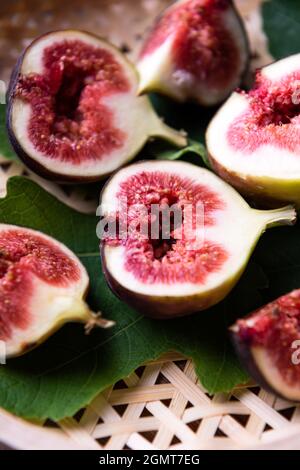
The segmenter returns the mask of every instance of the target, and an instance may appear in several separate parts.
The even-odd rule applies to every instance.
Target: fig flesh
[[[66,30],[49,33],[37,39],[29,46],[20,59],[12,76],[8,94],[8,130],[12,144],[17,153],[31,169],[43,176],[63,182],[73,182],[96,181],[111,173],[134,157],[150,137],[160,137],[180,146],[186,146],[186,139],[183,134],[170,128],[161,121],[155,113],[147,97],[137,97],[138,77],[133,65],[115,48],[103,40],[88,33],[74,30]]]
[[[231,329],[232,338],[238,354],[242,362],[256,381],[264,388],[286,399],[294,401],[300,401],[300,290],[298,289],[268,304],[247,317],[238,321]]]
[[[295,223],[296,214],[291,206],[273,211],[260,211],[250,208],[238,193],[210,171],[185,162],[149,161],[131,165],[117,172],[104,188],[101,199],[102,222],[101,251],[104,272],[109,286],[123,300],[141,312],[156,318],[172,318],[206,309],[222,300],[238,281],[259,238],[266,228],[275,225]]]
[[[208,128],[206,138],[209,157],[214,170],[224,179],[244,194],[260,201],[273,202],[283,201],[295,203],[300,207],[300,133],[299,129],[300,117],[300,53],[269,65],[258,72],[256,84],[253,90],[248,93],[243,91],[234,92],[212,120]]]
[[[5,342],[7,358],[21,355],[36,347],[67,322],[84,322],[87,330],[96,325],[104,327],[112,326],[112,323],[91,312],[84,300],[89,284],[88,274],[76,256],[61,243],[39,232],[32,230],[11,225],[0,224],[0,340]]]
[[[180,0],[171,5],[158,19],[143,47],[138,64],[138,70],[140,74],[140,93],[154,91],[167,95],[180,102],[193,100],[204,106],[212,106],[224,101],[236,87],[240,85],[247,68],[249,60],[249,49],[247,36],[242,22],[231,0]]]

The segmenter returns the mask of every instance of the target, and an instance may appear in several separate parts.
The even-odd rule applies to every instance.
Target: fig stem
[[[161,122],[161,128],[160,133],[155,136],[157,137],[161,137],[172,144],[176,145],[178,147],[186,147],[188,144],[187,135],[185,131],[184,130],[178,131],[175,130],[168,126],[162,121]]]
[[[110,328],[115,325],[115,321],[108,320],[102,317],[102,313],[100,312],[96,313],[91,311],[87,303],[83,299],[75,298],[77,299],[72,299],[68,297],[62,297],[58,300],[64,304],[64,308],[61,314],[61,318],[66,319],[70,321],[75,321],[81,322],[85,324],[85,330],[88,335],[95,327],[100,327],[104,329]]]
[[[180,148],[186,147],[188,144],[187,133],[183,130],[178,131],[172,128],[165,124],[163,120],[157,116],[153,109],[149,106],[148,112],[149,116],[149,137],[154,137],[161,138],[176,146]]]
[[[265,226],[268,228],[287,225],[295,225],[297,218],[297,213],[295,207],[291,205],[289,205],[282,208],[277,209],[273,210],[255,210],[256,214],[261,216],[265,222]]]

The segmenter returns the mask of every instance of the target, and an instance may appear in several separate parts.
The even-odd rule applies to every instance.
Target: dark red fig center
[[[188,73],[212,87],[228,86],[232,81],[240,64],[240,53],[234,38],[223,17],[231,7],[229,0],[195,0],[187,3],[178,4],[170,8],[161,18],[152,32],[141,55],[143,57],[153,52],[169,38],[176,35],[173,45],[173,58],[176,69]]]
[[[229,128],[227,136],[230,145],[236,149],[248,154],[255,152],[260,146],[268,144],[294,153],[300,151],[300,95],[299,91],[300,75],[300,71],[295,73],[290,74],[278,82],[274,83],[259,74],[257,80],[255,89],[248,93],[240,92],[248,99],[249,105],[249,109],[235,120]]]
[[[124,93],[130,91],[130,85],[120,65],[109,51],[83,43],[78,40],[66,40],[47,47],[43,52],[43,74],[20,75],[15,96],[31,105],[32,113],[28,130],[30,140],[36,149],[49,157],[79,165],[82,161],[100,159],[123,146],[126,137],[125,133],[115,126],[113,113],[103,101],[103,98],[108,97],[116,93]]]
[[[286,383],[292,386],[300,386],[300,366],[293,363],[292,358],[295,351],[294,342],[300,340],[300,290],[296,290],[290,294],[282,297],[266,306],[246,319],[238,321],[239,333],[239,337],[251,347],[260,346],[264,348],[269,354],[271,360],[278,369]]]
[[[168,173],[143,171],[130,177],[120,185],[120,189],[117,196],[121,206],[126,199],[126,209],[128,227],[137,227],[138,230],[128,231],[127,236],[116,240],[107,239],[106,243],[113,245],[123,245],[126,250],[125,268],[139,280],[147,284],[153,284],[162,282],[166,284],[183,283],[203,284],[210,273],[217,272],[223,265],[228,258],[228,252],[221,246],[203,238],[198,245],[189,230],[203,230],[204,226],[214,226],[216,212],[224,209],[225,205],[216,193],[207,186],[196,183],[190,178]],[[168,208],[170,209],[170,223],[167,233],[162,218],[162,212]],[[147,233],[140,231],[140,223],[142,219],[146,221]],[[181,219],[175,216],[176,211],[181,211]],[[158,232],[153,231],[153,227],[158,227]],[[203,216],[199,218],[199,208]],[[123,218],[121,210],[118,217]],[[141,206],[143,211],[141,220]]]
[[[30,301],[34,292],[34,278],[36,277],[42,281],[50,285],[60,287],[66,287],[72,283],[80,280],[80,273],[75,262],[62,252],[58,247],[54,246],[48,241],[37,235],[27,234],[20,230],[9,230],[0,232],[0,340],[6,340],[10,338],[13,327],[22,329],[27,327],[30,323],[31,317],[29,306]]]

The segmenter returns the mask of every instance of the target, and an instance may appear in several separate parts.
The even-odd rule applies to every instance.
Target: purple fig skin
[[[0,224],[0,238],[2,262],[2,268],[1,291],[1,320],[0,339],[6,343],[6,359],[16,358],[28,352],[40,345],[67,323],[84,323],[87,334],[96,326],[111,327],[113,323],[102,318],[100,312],[96,313],[91,310],[85,300],[88,292],[90,281],[87,271],[75,254],[61,242],[39,231],[14,225]]]
[[[30,170],[48,180],[57,182],[62,184],[77,183],[92,183],[106,178],[111,174],[102,175],[99,177],[73,176],[63,175],[50,171],[29,156],[24,150],[16,138],[12,126],[12,111],[15,89],[19,79],[20,73],[24,58],[28,50],[37,42],[41,39],[53,34],[53,30],[37,38],[23,51],[16,64],[12,72],[11,77],[6,96],[7,105],[6,120],[6,126],[9,138],[12,146],[18,156]],[[86,33],[98,39],[103,39],[92,33]]]
[[[282,399],[287,400],[287,397],[282,394],[277,390],[273,388],[263,375],[257,365],[252,353],[250,345],[247,344],[241,340],[237,332],[234,331],[234,328],[230,328],[230,335],[231,341],[241,364],[258,385],[262,387],[266,391]],[[300,399],[298,400],[293,400],[293,402],[300,403]]]
[[[251,51],[249,37],[243,19],[236,6],[233,0],[227,0],[232,12],[236,17],[244,37],[246,50],[246,58],[245,65],[244,69],[240,75],[240,87],[246,87],[251,83],[253,79],[253,75],[250,69],[251,61]],[[166,7],[157,17],[153,25],[148,34],[149,38],[152,35],[156,28],[158,23],[160,22],[165,15],[167,10],[168,10],[179,0],[173,0],[172,4]],[[230,91],[221,101],[212,105],[208,105],[204,103],[199,102],[198,104],[204,108],[209,108],[214,107],[220,105],[225,102],[230,95]],[[167,95],[166,91],[162,92],[161,87],[156,87],[148,91]],[[176,99],[174,95],[170,95],[170,98],[176,101],[181,102],[180,100]],[[193,103],[196,100],[191,98],[186,101]],[[146,91],[141,93],[142,94],[147,93],[147,89]],[[235,91],[233,87],[232,92]]]
[[[274,186],[272,186],[273,182],[271,178],[263,178],[259,181],[249,175],[241,177],[238,173],[229,170],[222,165],[208,152],[208,159],[213,170],[216,174],[233,187],[242,195],[249,200],[256,204],[257,207],[266,208],[276,208],[287,203],[294,203],[299,210],[300,206],[299,201],[300,197],[300,189],[298,192],[299,196],[297,201],[292,195],[293,188],[297,185],[299,189],[299,184],[292,182],[290,184],[282,181],[282,190],[281,194],[269,188],[275,188],[276,182],[274,180]]]
[[[280,78],[283,82],[282,89],[283,94],[286,86],[285,80],[294,73],[297,73],[295,68],[299,62],[299,53],[279,60],[275,60],[257,70],[255,79],[241,94],[239,89],[228,100],[217,112],[210,122],[206,131],[206,142],[208,157],[212,170],[244,196],[261,206],[273,208],[280,204],[291,203],[300,209],[300,189],[298,171],[294,168],[294,177],[292,178],[286,175],[285,171],[277,174],[272,171],[272,163],[260,173],[255,174],[253,168],[248,169],[246,164],[242,171],[233,161],[229,163],[223,160],[213,144],[220,138],[222,142],[234,121],[241,118],[241,125],[243,122],[243,114],[248,111],[251,112],[251,99],[245,107],[238,116],[235,113],[233,118],[230,117],[231,108],[234,108],[234,95],[238,95],[243,96],[244,92],[248,100],[249,94],[264,88],[271,91],[274,87],[268,83],[268,80],[275,84],[280,82],[272,74],[276,67],[282,67],[283,72]],[[285,147],[280,148],[280,142],[273,142],[267,140],[264,145],[269,146],[270,152],[273,146],[274,156],[279,151],[296,154],[296,147],[294,153]],[[243,159],[243,151],[241,147],[238,151],[233,145],[231,151],[229,140],[227,152],[233,151],[231,156],[235,156],[236,160]],[[253,150],[253,156],[263,150],[261,144],[258,148]],[[276,106],[272,105],[270,108],[275,117],[277,111]],[[222,119],[224,110],[225,109],[226,119]],[[284,68],[281,62],[286,61],[287,64]],[[255,142],[255,134],[251,139]],[[291,61],[290,71],[288,61]],[[288,125],[293,125],[292,119]],[[238,142],[238,136],[234,136]],[[243,123],[244,129],[247,124]],[[233,99],[233,106],[230,106]],[[220,136],[217,135],[220,130]]]
[[[178,280],[178,289],[173,292],[168,291],[169,282],[162,280],[157,292],[155,282],[151,285],[151,278],[147,283],[147,279],[136,277],[140,283],[138,288],[127,278],[127,274],[134,277],[134,272],[130,271],[130,266],[126,268],[126,259],[130,262],[130,258],[126,258],[126,243],[121,255],[119,252],[118,262],[122,273],[121,279],[116,263],[110,257],[113,252],[113,241],[99,235],[100,241],[100,251],[103,273],[112,292],[123,301],[131,306],[136,310],[150,317],[162,319],[174,318],[191,314],[206,310],[222,301],[228,295],[243,273],[249,258],[246,258],[244,264],[238,264],[235,273],[231,272],[219,282],[208,285],[203,281],[199,280],[199,290],[197,290],[198,282],[194,280],[190,281],[195,285],[195,289],[181,292],[181,279]],[[141,161],[127,167],[128,171],[124,170],[116,171],[105,184],[100,195],[100,204],[109,204],[118,198],[118,187],[123,181],[125,186],[122,190],[126,190],[126,179],[139,173],[143,170],[148,171],[161,171],[167,174],[172,172],[172,165],[184,166],[181,170],[184,176],[186,170],[189,177],[195,177],[193,171],[193,165],[183,162],[169,162]],[[249,256],[256,245],[262,230],[273,226],[295,222],[295,211],[289,207],[279,211],[280,215],[278,217],[278,210],[264,213],[263,225],[253,239],[253,243],[249,248]],[[217,178],[207,170],[195,167],[195,171],[200,171],[199,182],[205,177]],[[241,202],[238,192],[231,194],[232,189],[226,186],[224,195],[229,190],[232,197],[236,197]],[[115,246],[121,246],[123,242],[119,239]],[[246,205],[245,209],[251,213],[252,209]],[[165,284],[166,294],[160,289]],[[181,174],[177,167],[176,174]],[[269,223],[264,217],[270,218]],[[116,184],[113,182],[117,178]],[[113,185],[111,190],[109,185]],[[202,172],[207,173],[203,176]],[[187,170],[184,165],[188,166]]]
[[[241,341],[238,334],[237,334],[232,327],[230,330],[230,338],[235,350],[238,357],[242,365],[253,379],[258,384],[265,390],[270,393],[274,394],[281,397],[281,398],[286,399],[286,397],[278,394],[278,391],[274,390],[266,380],[264,376],[261,373],[256,363],[252,354],[251,347],[244,342]]]
[[[165,320],[172,319],[193,314],[198,311],[206,310],[216,303],[224,299],[230,289],[230,281],[227,285],[223,286],[223,290],[217,289],[203,299],[199,296],[179,297],[176,298],[167,296],[163,298],[154,296],[150,296],[144,295],[130,291],[119,284],[111,275],[107,268],[104,252],[104,243],[101,242],[100,247],[100,251],[102,263],[102,270],[108,285],[111,290],[120,300],[124,301],[128,304],[135,310],[144,315],[154,319]]]
[[[107,168],[105,166],[86,175],[83,164],[80,172],[75,173],[66,171],[61,173],[56,167],[55,162],[49,166],[41,159],[39,162],[35,157],[34,153],[28,152],[22,145],[22,139],[17,134],[14,128],[13,117],[15,95],[25,58],[32,48],[37,45],[40,41],[44,41],[54,36],[53,43],[60,38],[59,34],[64,35],[75,36],[79,34],[86,35],[99,41],[100,47],[103,42],[103,48],[107,47],[111,51],[111,55],[116,57],[120,63],[120,66],[125,72],[131,87],[138,82],[138,75],[132,63],[127,60],[117,48],[108,43],[103,38],[91,33],[79,30],[71,30],[52,31],[41,36],[36,39],[24,50],[15,67],[12,73],[7,93],[6,125],[8,134],[12,147],[23,162],[34,172],[47,179],[60,183],[88,183],[97,182],[106,179],[117,169],[122,167],[135,157],[142,149],[150,137],[156,137],[168,141],[181,148],[188,144],[187,139],[183,132],[172,129],[163,123],[163,121],[157,116],[150,103],[145,99],[140,99],[140,108],[135,109],[134,113],[141,113],[141,117],[147,122],[147,116],[149,119],[149,129],[145,128],[144,133],[137,132],[124,141],[124,146],[128,145],[128,152],[124,154],[118,166]],[[135,95],[134,90],[130,88],[128,92],[129,96],[133,99],[139,99]],[[126,126],[129,133],[136,129],[132,126]],[[135,145],[130,144],[131,140]],[[149,116],[145,113],[149,112]]]
[[[110,289],[120,300],[125,302],[131,306],[136,311],[154,319],[165,320],[172,319],[193,314],[198,311],[206,310],[217,303],[223,300],[231,290],[232,284],[230,279],[223,286],[221,290],[219,287],[211,291],[209,297],[206,293],[204,300],[201,296],[173,297],[163,297],[149,296],[136,293],[125,288],[116,281],[107,268],[106,259],[104,252],[105,242],[100,241],[100,254],[103,274]],[[102,196],[109,185],[115,174],[121,170],[116,170],[105,183],[100,194],[100,201],[102,200]],[[141,165],[147,162],[142,160],[136,164]]]

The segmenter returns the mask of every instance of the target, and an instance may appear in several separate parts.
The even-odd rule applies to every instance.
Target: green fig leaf
[[[299,52],[300,22],[300,5],[299,0],[271,0],[263,3],[263,13],[264,29],[269,40],[269,45],[270,51],[274,58],[279,59]]]
[[[116,326],[108,331],[98,330],[86,337],[82,325],[67,325],[36,350],[20,358],[9,360],[6,365],[0,366],[0,406],[20,416],[39,420],[48,418],[59,420],[66,416],[71,416],[88,403],[100,392],[132,372],[143,363],[157,358],[164,352],[177,351],[193,359],[199,379],[210,393],[228,391],[238,384],[247,380],[247,376],[233,353],[227,333],[228,326],[239,316],[247,313],[261,304],[260,289],[266,287],[266,280],[259,267],[254,263],[250,263],[242,279],[231,295],[216,307],[186,318],[172,321],[150,320],[135,312],[113,295],[107,286],[101,271],[96,225],[98,221],[95,216],[82,214],[71,209],[46,192],[34,182],[22,177],[16,177],[9,180],[7,196],[0,201],[0,222],[24,226],[39,230],[61,241],[77,254],[89,272],[91,284],[88,302],[95,311],[102,311],[105,317],[116,321]]]

